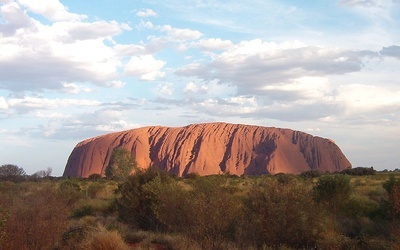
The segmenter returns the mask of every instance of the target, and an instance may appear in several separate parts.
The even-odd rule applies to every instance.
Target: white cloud
[[[138,124],[129,122],[125,119],[126,115],[125,112],[106,109],[101,109],[91,112],[86,112],[70,115],[67,117],[56,117],[49,119],[46,125],[35,127],[29,132],[37,136],[45,136],[55,138],[76,138],[80,140],[101,134],[106,133],[130,129],[138,127]]]
[[[400,59],[400,46],[394,45],[386,47],[385,48],[384,46],[380,52],[381,55],[386,56],[393,57],[399,59]]]
[[[235,116],[239,117],[253,114],[260,110],[261,108],[255,99],[255,97],[237,96],[229,98],[224,99],[218,98],[209,98],[195,104],[194,103],[194,108],[217,117],[228,117]]]
[[[379,6],[379,2],[375,0],[341,0],[340,2],[345,5],[350,6],[354,6],[367,7],[374,7]]]
[[[152,22],[148,21],[144,22],[145,21],[141,21],[138,26],[140,30],[142,28],[150,29],[154,28],[154,26]]]
[[[116,21],[108,22],[100,21],[91,23],[73,22],[57,22],[50,25],[44,25],[20,11],[15,11],[8,15],[11,22],[0,26],[2,34],[15,34],[11,36],[0,36],[0,67],[2,71],[2,80],[0,84],[0,88],[16,91],[51,89],[63,89],[62,82],[89,82],[99,85],[105,86],[105,83],[115,78],[121,65],[119,56],[114,49],[105,45],[104,41],[122,32],[120,26]],[[1,10],[4,16],[5,7],[3,5]],[[17,23],[13,22],[20,19],[25,21]]]
[[[151,9],[144,9],[146,10],[138,11],[136,14],[137,16],[142,17],[152,17],[157,16],[157,13]]]
[[[79,106],[77,107],[85,106],[97,106],[101,104],[99,101],[80,99],[64,99],[58,98],[54,99],[34,97],[27,96],[22,98],[12,98],[6,101],[10,109],[14,109],[20,112],[28,112],[32,110],[36,110],[41,109],[48,110],[62,108],[72,106]]]
[[[84,87],[82,87],[74,83],[62,83],[63,89],[62,91],[69,94],[77,94],[83,92],[84,92],[88,93],[94,91],[90,88]]]
[[[157,95],[164,96],[171,96],[173,93],[173,84],[171,83],[167,82],[165,83],[159,84],[157,87]]]
[[[337,99],[338,102],[342,102],[346,104],[346,112],[350,114],[361,114],[376,113],[381,115],[386,113],[396,112],[400,110],[400,88],[393,89],[386,87],[374,86],[362,84],[347,84],[339,87],[339,95]]]
[[[125,82],[118,80],[114,80],[110,82],[105,83],[107,84],[104,84],[108,87],[116,88],[118,89],[123,87],[127,84]]]
[[[0,6],[0,13],[2,17],[3,21],[0,26],[0,31],[3,36],[7,37],[12,35],[16,33],[17,31],[20,32],[24,30],[35,29],[35,24],[18,4],[10,1],[4,5]]]
[[[71,117],[70,115],[57,112],[46,112],[38,111],[35,113],[35,117],[39,118],[54,119],[54,118],[58,119],[63,118],[67,118]]]
[[[120,24],[115,21],[105,22],[107,21],[95,21],[97,22],[85,23],[81,22],[69,23],[59,23],[61,30],[67,32],[68,38],[73,41],[80,40],[88,40],[101,38],[105,38],[109,36],[114,36],[120,34],[123,25]]]
[[[175,28],[169,25],[165,25],[159,27],[160,30],[167,33],[170,37],[175,39],[179,41],[191,40],[195,40],[200,38],[200,37],[204,35],[199,31],[198,30],[186,29]]]
[[[95,131],[103,132],[112,132],[124,130],[128,130],[140,127],[140,125],[135,123],[130,123],[126,121],[119,119],[121,120],[113,121],[112,121],[108,124],[102,124],[95,127]]]
[[[269,96],[245,95],[237,95],[230,97],[222,98],[218,97],[201,100],[192,100],[186,103],[198,112],[201,112],[216,117],[235,117],[263,119],[263,118],[276,119],[280,121],[316,121],[333,124],[342,123],[346,122],[356,124],[374,123],[377,124],[396,124],[400,119],[400,90],[396,87],[392,88],[358,84],[344,84],[337,87],[329,82],[328,78],[314,77],[305,77],[297,79],[291,83],[279,85],[270,86],[265,90],[269,92]],[[187,92],[196,91],[197,87],[194,83],[186,85]]]
[[[196,83],[191,82],[189,83],[185,86],[184,91],[185,93],[190,92],[194,92],[195,94],[198,90],[198,87],[194,84]]]
[[[29,0],[18,0],[19,3],[33,12],[41,15],[47,18],[52,21],[78,21],[86,18],[86,16],[72,13],[68,12],[67,8],[61,3],[57,0],[37,0],[33,1]]]
[[[233,47],[233,43],[229,40],[223,40],[219,38],[212,38],[208,39],[204,39],[199,41],[198,44],[199,48],[205,50],[227,50]]]
[[[165,75],[166,74],[160,70],[164,67],[164,65],[167,63],[163,61],[155,59],[152,55],[145,55],[141,56],[137,56],[131,57],[124,70],[124,72],[128,75],[134,76],[138,76],[141,80],[150,81],[155,80]]]
[[[396,11],[399,7],[399,1],[393,0],[341,0],[340,2],[342,5],[347,7],[354,11],[361,16],[368,18],[368,20],[374,23],[374,26],[379,26],[386,25],[390,24],[394,19],[395,21],[397,15]],[[386,27],[388,28],[383,28],[386,30],[390,29],[390,27]]]
[[[194,83],[193,82],[189,82],[185,87],[183,91],[184,91],[184,93],[204,94],[206,94],[208,91],[208,86],[204,85],[202,85],[199,87]]]
[[[0,96],[0,109],[8,109],[8,105],[4,97]]]
[[[308,103],[312,103],[320,101],[324,101],[333,100],[332,91],[333,89],[327,77],[300,77],[290,82],[277,85],[268,85],[263,87],[262,90],[266,92],[269,96],[273,97],[277,101],[281,98],[283,99],[280,101],[296,101],[302,100]]]
[[[237,44],[233,48],[219,54],[213,55],[212,60],[207,64],[199,64],[193,63],[188,65],[177,71],[178,74],[188,76],[195,76],[207,81],[208,80],[217,79],[221,83],[231,84],[238,87],[238,95],[249,94],[264,95],[268,93],[265,90],[268,86],[291,82],[295,79],[302,77],[318,77],[328,75],[340,75],[361,70],[363,65],[361,60],[363,53],[356,51],[346,50],[335,48],[313,47],[305,45],[298,41],[281,43],[266,42],[257,39],[249,41],[243,41]]]
[[[147,54],[147,52],[145,46],[141,45],[131,44],[116,44],[113,48],[117,55],[121,57],[126,56],[134,56]]]

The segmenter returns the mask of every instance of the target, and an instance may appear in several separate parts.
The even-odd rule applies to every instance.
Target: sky
[[[30,174],[51,167],[55,176],[62,175],[68,158],[75,145],[85,139],[112,132],[154,125],[178,127],[195,123],[224,122],[294,129],[334,140],[355,167],[373,167],[378,170],[400,168],[400,0],[322,0],[318,1],[268,0],[227,1],[223,0],[118,0],[77,1],[73,0],[0,0],[0,164],[16,164]]]

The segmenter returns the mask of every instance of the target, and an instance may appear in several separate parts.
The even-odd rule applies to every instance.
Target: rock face
[[[85,140],[77,144],[69,158],[63,176],[68,177],[87,177],[92,174],[104,174],[114,148],[122,148],[126,149],[134,154],[139,167],[144,168],[155,166],[162,170],[182,176],[192,172],[202,175],[225,173],[240,175],[244,174],[251,175],[285,173],[298,174],[308,170],[333,171],[339,171],[351,167],[351,164],[335,143],[331,140],[313,136],[302,132],[285,129],[235,124],[217,123],[209,123],[207,124],[197,124],[176,128],[156,126],[146,127],[108,134]]]

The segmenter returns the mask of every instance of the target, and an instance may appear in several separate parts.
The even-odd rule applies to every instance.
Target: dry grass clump
[[[182,235],[176,234],[154,233],[156,232],[138,230],[138,231],[130,232],[126,237],[126,241],[136,249],[140,250],[157,249],[166,249],[185,250],[189,249],[194,250],[201,250],[202,248],[195,242]]]
[[[130,249],[129,247],[124,241],[121,235],[116,231],[108,231],[104,228],[98,228],[100,229],[94,232],[93,232],[84,244],[83,243],[82,249],[93,250],[126,250]]]
[[[61,244],[58,249],[87,249],[90,239],[100,233],[109,232],[115,232],[123,238],[128,230],[127,226],[117,220],[116,217],[86,216],[79,219],[75,219],[71,220],[68,229],[63,233],[62,238]]]

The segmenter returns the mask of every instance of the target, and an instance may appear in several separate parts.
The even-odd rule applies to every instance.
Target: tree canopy
[[[137,163],[133,154],[127,150],[123,148],[119,148],[114,150],[112,154],[110,159],[109,164],[106,169],[105,172],[106,177],[115,179],[119,181],[121,181],[125,180],[127,176],[129,176],[132,171],[137,169]]]
[[[10,164],[5,164],[0,166],[0,179],[5,180],[17,181],[18,180],[22,178],[22,177],[26,175],[25,171],[21,168],[16,165]]]

